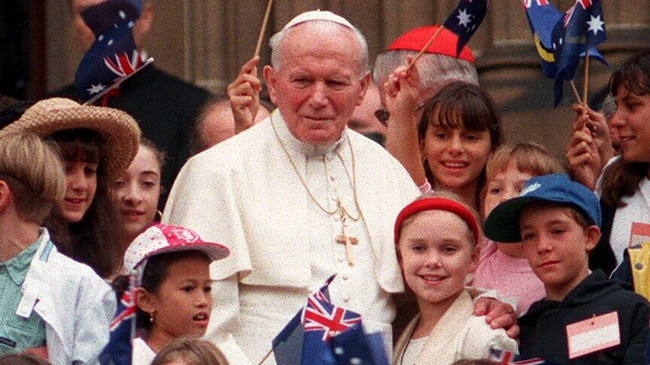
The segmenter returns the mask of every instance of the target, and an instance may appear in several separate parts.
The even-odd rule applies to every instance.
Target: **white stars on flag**
[[[599,31],[604,31],[603,27],[604,23],[601,19],[601,15],[599,13],[597,17],[595,17],[592,15],[590,16],[590,20],[586,22],[589,26],[587,33],[588,32],[593,31],[593,35],[597,35]]]

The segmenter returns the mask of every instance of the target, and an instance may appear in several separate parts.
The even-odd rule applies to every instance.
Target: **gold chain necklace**
[[[328,210],[318,201],[309,188],[304,178],[300,173],[296,164],[293,160],[287,148],[281,139],[272,118],[271,124],[275,135],[286,156],[291,164],[301,183],[314,203],[324,212],[329,215],[333,215],[337,213],[342,214],[356,222],[362,216],[358,200],[356,182],[356,163],[353,149],[349,140],[349,136],[346,136],[347,142],[350,150],[352,165],[352,183],[354,202],[360,214],[356,218],[350,215],[348,211],[343,206],[339,198],[337,206],[333,211]]]
[[[349,217],[352,221],[356,222],[363,216],[358,201],[356,179],[356,162],[353,149],[348,136],[346,138],[350,151],[352,166],[352,183],[354,202],[358,212],[358,216],[354,217],[347,211],[341,202],[340,198],[337,199],[337,205],[335,209],[331,211],[326,209],[316,198],[308,186],[305,180],[301,174],[296,164],[291,157],[287,148],[281,139],[274,123],[275,112],[271,117],[271,125],[277,139],[285,154],[292,166],[301,183],[307,192],[311,199],[317,206],[322,211],[329,215],[340,214],[341,224],[341,233],[336,238],[336,242],[345,245],[347,259],[349,266],[354,266],[355,262],[352,249],[352,245],[358,244],[358,238],[346,235],[346,221]],[[343,164],[344,169],[345,167],[342,158],[337,154]]]

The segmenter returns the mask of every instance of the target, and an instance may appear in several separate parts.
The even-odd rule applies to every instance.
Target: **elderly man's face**
[[[279,71],[267,66],[263,72],[268,86],[271,99],[277,106],[285,120],[291,133],[298,139],[304,142],[316,144],[331,144],[339,139],[356,106],[360,105],[367,88],[369,75],[361,76],[361,52],[359,44],[352,31],[343,27],[336,27],[335,31],[328,32],[320,30],[308,23],[295,26],[285,37],[280,47],[280,60]]]

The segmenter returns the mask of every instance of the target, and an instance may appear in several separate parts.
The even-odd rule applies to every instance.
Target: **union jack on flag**
[[[514,353],[493,348],[490,348],[489,360],[499,361],[499,364],[506,365],[554,365],[554,363],[545,360],[541,358],[533,358],[522,360],[519,359],[519,355],[514,354]]]
[[[131,343],[134,335],[136,314],[137,308],[135,304],[134,287],[135,289],[135,279],[132,274],[127,277],[117,279],[121,283],[117,286],[125,285],[124,292],[120,295],[115,316],[110,325],[110,338],[108,343],[103,350],[99,357],[99,363],[103,365],[132,365],[132,347]],[[115,289],[118,294],[123,289]],[[122,281],[128,279],[128,283]]]
[[[535,2],[537,5],[538,6],[545,6],[549,5],[549,4],[548,0],[522,0],[523,4],[526,8],[530,8]]]
[[[329,341],[330,338],[346,330],[352,326],[361,322],[361,316],[357,313],[332,304],[323,292],[319,290],[308,298],[307,304],[303,313],[303,320],[305,332],[316,331],[322,331],[322,337],[323,341]]]
[[[122,295],[120,299],[120,303],[118,305],[118,311],[116,315],[112,321],[110,325],[110,331],[113,331],[121,325],[125,321],[133,318],[135,314],[137,309],[133,295],[131,290],[126,290]]]
[[[135,22],[141,13],[136,0],[110,0],[86,9],[82,14],[84,21],[92,30],[96,37],[96,41],[83,57],[77,70],[75,81],[79,98],[86,103],[91,103],[105,93],[148,64],[152,62],[152,58],[146,59],[145,55],[136,48],[132,31]]]
[[[390,365],[381,333],[366,334],[363,328],[361,315],[357,313],[335,305],[331,303],[329,292],[329,285],[336,275],[332,275],[320,289],[309,296],[305,307],[301,308],[272,341],[272,351],[277,365],[338,365],[349,364]]]

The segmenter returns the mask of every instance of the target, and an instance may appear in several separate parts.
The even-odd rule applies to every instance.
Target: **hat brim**
[[[520,229],[520,219],[521,213],[524,208],[532,203],[539,202],[550,202],[570,206],[577,210],[581,214],[592,224],[597,224],[584,210],[583,208],[575,204],[562,199],[558,199],[550,197],[542,197],[532,195],[528,196],[521,196],[506,201],[498,205],[489,215],[484,223],[484,233],[487,238],[499,243],[518,243],[522,241]]]
[[[517,243],[521,242],[520,221],[521,212],[525,207],[531,203],[545,200],[532,196],[523,196],[508,200],[500,204],[491,211],[484,223],[484,233],[487,238],[499,243]]]
[[[110,176],[115,176],[127,169],[137,153],[141,133],[137,123],[130,115],[117,109],[95,106],[80,105],[70,99],[60,98],[50,98],[35,104],[26,111],[20,119],[6,127],[1,131],[24,131],[34,133],[42,138],[47,137],[59,131],[80,128],[90,129],[98,133],[102,138],[105,145],[105,160],[106,170]]]
[[[165,253],[189,251],[198,251],[206,254],[211,261],[215,261],[220,260],[226,257],[230,254],[230,250],[226,246],[216,243],[204,242],[199,245],[183,245],[167,246],[151,252],[146,255],[139,263],[135,265],[136,268],[151,257]]]

